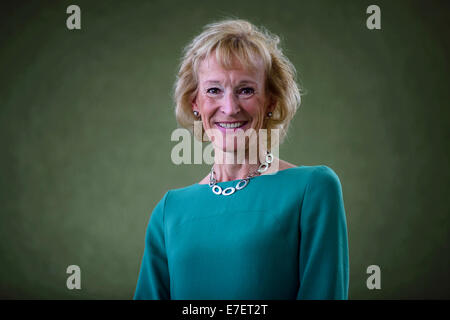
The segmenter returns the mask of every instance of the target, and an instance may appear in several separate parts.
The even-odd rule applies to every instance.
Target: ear
[[[268,106],[267,107],[267,112],[273,112],[277,104],[277,100],[272,96],[271,95]]]
[[[199,109],[197,103],[197,97],[193,97],[195,98],[191,101],[192,111],[199,111]]]

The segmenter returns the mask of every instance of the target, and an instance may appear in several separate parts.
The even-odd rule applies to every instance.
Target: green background
[[[194,184],[208,173],[209,165],[173,165],[170,159],[171,149],[176,143],[169,139],[176,126],[171,95],[182,48],[208,23],[227,17],[244,18],[279,35],[286,54],[296,66],[302,86],[307,92],[280,152],[281,158],[297,165],[329,165],[338,175],[342,183],[349,233],[350,265],[350,299],[450,298],[449,273],[449,106],[449,3],[444,1],[191,1],[28,1],[24,4],[2,4],[0,26],[0,298],[63,299],[132,299],[144,246],[144,234],[151,211],[167,190]],[[66,28],[66,7],[71,4],[80,5],[82,29],[71,31]],[[381,7],[381,30],[367,30],[366,9],[372,3]],[[368,290],[366,268],[373,263],[381,267],[381,290]],[[81,290],[68,290],[66,269],[71,263],[81,267]]]

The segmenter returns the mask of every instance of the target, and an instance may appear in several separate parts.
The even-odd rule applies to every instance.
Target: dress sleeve
[[[134,300],[166,300],[170,299],[170,283],[164,233],[164,212],[166,199],[169,192],[167,192],[161,200],[157,204],[152,213],[147,228],[145,239],[145,247],[138,280],[134,296]]]
[[[339,179],[335,172],[327,166],[319,166],[314,171],[306,188],[301,211],[300,227],[299,277],[300,283],[296,299],[348,299],[349,268],[347,226],[342,191]]]

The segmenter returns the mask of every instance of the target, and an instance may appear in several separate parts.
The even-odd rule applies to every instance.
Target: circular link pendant
[[[265,157],[265,162],[261,164],[257,170],[243,179],[238,182],[235,187],[228,187],[223,190],[220,186],[216,185],[217,181],[215,177],[214,166],[211,168],[209,185],[214,194],[227,196],[232,194],[236,191],[245,188],[249,182],[249,180],[255,176],[255,174],[260,173],[267,171],[270,165],[274,161],[274,157],[272,153],[268,151]]]
[[[258,171],[258,172],[263,173],[263,172],[267,171],[267,170],[269,166],[269,164],[267,163],[263,163],[259,166]]]
[[[248,179],[244,179],[240,181],[239,181],[237,185],[236,184],[236,189],[239,190],[243,189],[248,183],[249,181]],[[242,182],[243,184],[241,187]]]
[[[233,187],[229,187],[227,188],[222,191],[222,195],[227,196],[233,194],[235,192],[235,188]]]
[[[212,188],[212,190],[215,194],[220,195],[222,192],[222,188],[220,186],[216,185],[215,184]]]

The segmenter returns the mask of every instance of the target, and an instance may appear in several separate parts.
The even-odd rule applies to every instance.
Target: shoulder
[[[304,226],[310,226],[319,223],[324,223],[324,225],[333,226],[346,221],[345,214],[343,194],[339,178],[334,170],[327,166],[322,165],[320,166],[310,167],[309,171],[308,180],[303,199],[301,219]]]
[[[192,199],[201,196],[200,194],[204,185],[194,184],[188,186],[177,188],[173,188],[168,190],[165,195],[164,197],[166,198],[166,203],[171,203],[175,202],[182,203],[192,202]]]
[[[284,161],[280,160],[279,170],[277,171],[282,171],[288,169],[296,169],[287,171],[295,175],[298,175],[301,180],[307,182],[311,185],[336,184],[340,184],[339,178],[336,172],[331,168],[325,165],[306,166],[304,165],[297,166]]]
[[[341,185],[340,180],[336,172],[331,168],[325,165],[315,166],[311,167],[308,185],[311,186],[323,188],[340,187]]]
[[[310,196],[314,197],[325,198],[329,197],[333,198],[337,196],[342,198],[342,188],[341,184],[340,179],[335,171],[331,168],[325,165],[315,166],[309,167],[309,172],[307,181],[307,192]]]
[[[336,172],[331,168],[325,165],[318,165],[320,166],[315,166],[311,167],[312,169],[311,173],[311,177],[310,179],[316,180],[324,182],[333,183],[340,182],[339,178]]]

